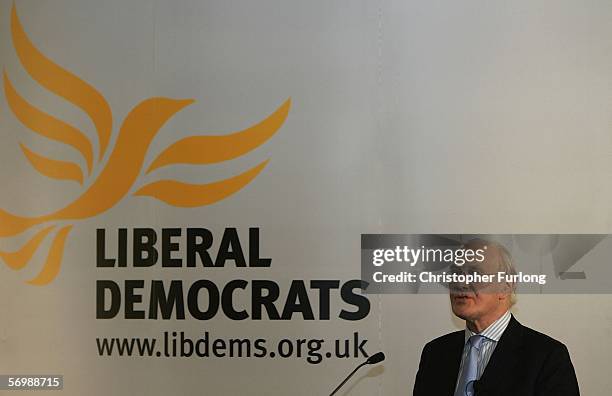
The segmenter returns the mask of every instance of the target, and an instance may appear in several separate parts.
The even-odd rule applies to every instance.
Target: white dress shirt
[[[477,379],[480,379],[499,340],[509,324],[511,317],[510,311],[505,311],[507,312],[481,332],[477,333],[473,332],[466,326],[465,333],[465,340],[459,372],[457,379],[461,378],[464,365],[469,349],[467,346],[469,338],[473,335],[478,334],[484,337],[483,343],[478,354],[477,367]]]

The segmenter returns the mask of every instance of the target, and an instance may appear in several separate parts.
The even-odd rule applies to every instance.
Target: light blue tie
[[[474,394],[473,384],[477,377],[477,371],[478,357],[482,343],[485,339],[485,337],[478,335],[473,335],[468,339],[467,346],[469,349],[463,368],[461,376],[458,381],[457,387],[455,392],[455,396],[473,396]]]

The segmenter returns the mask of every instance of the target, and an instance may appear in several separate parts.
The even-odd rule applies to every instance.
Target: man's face
[[[465,320],[474,321],[478,320],[499,309],[500,305],[506,303],[499,297],[506,297],[505,291],[501,290],[503,285],[496,283],[486,284],[470,283],[469,285],[461,283],[450,284],[450,298],[453,313],[460,318]],[[476,272],[482,274],[489,274],[496,275],[499,268],[497,253],[490,249],[485,254],[484,262],[478,263],[466,263],[463,267],[454,266],[453,271],[468,274]]]

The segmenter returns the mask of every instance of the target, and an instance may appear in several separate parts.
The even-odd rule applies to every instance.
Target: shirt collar
[[[509,310],[508,311],[480,333],[472,332],[466,325],[465,334],[465,343],[473,335],[478,334],[484,337],[489,340],[493,341],[498,342],[507,327],[509,323],[511,318],[511,314]]]

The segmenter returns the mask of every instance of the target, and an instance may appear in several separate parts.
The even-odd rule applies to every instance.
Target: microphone
[[[369,357],[366,361],[362,363],[358,366],[339,384],[329,396],[333,396],[359,369],[365,365],[377,364],[385,360],[385,356],[383,352],[379,352]]]
[[[383,352],[379,352],[371,356],[366,360],[366,364],[376,364],[385,360],[385,356]]]

